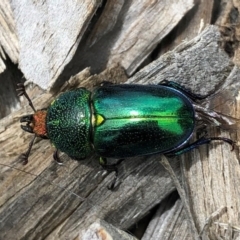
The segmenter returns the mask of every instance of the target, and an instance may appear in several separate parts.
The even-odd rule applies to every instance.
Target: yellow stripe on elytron
[[[101,125],[104,121],[104,117],[99,114],[96,114],[96,118],[95,125],[97,126]]]
[[[56,100],[54,99],[51,103],[50,105],[53,105]]]

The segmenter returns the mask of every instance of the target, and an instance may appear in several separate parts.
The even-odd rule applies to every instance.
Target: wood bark
[[[49,1],[44,1],[40,4],[12,0],[10,4],[6,1],[1,3],[1,9],[5,9],[4,4],[10,6],[9,17],[12,13],[17,28],[11,34],[6,30],[2,30],[13,43],[17,31],[20,49],[9,41],[0,42],[9,60],[2,58],[5,66],[0,78],[5,80],[6,88],[1,87],[6,95],[0,102],[10,102],[7,110],[1,105],[2,116],[7,115],[14,106],[18,105],[13,88],[16,81],[20,81],[22,75],[46,89],[51,87],[51,92],[45,92],[35,85],[26,82],[28,91],[37,109],[46,108],[60,92],[79,87],[85,87],[91,90],[102,82],[107,80],[119,83],[157,84],[165,79],[177,82],[196,93],[206,95],[218,92],[230,92],[231,102],[226,102],[220,106],[220,110],[239,118],[239,68],[231,61],[230,56],[237,63],[234,50],[237,45],[237,34],[226,40],[226,26],[220,29],[224,35],[220,34],[218,27],[209,26],[201,33],[206,23],[210,23],[211,11],[214,7],[212,1],[176,1],[159,1],[88,1],[67,6],[60,2],[54,8]],[[84,239],[84,235],[93,223],[103,220],[123,230],[127,230],[141,219],[160,202],[160,208],[146,231],[143,239],[191,239],[195,238],[214,239],[231,237],[236,240],[239,236],[239,158],[238,144],[239,134],[236,127],[232,132],[211,128],[207,135],[230,137],[238,143],[232,152],[230,145],[219,142],[204,146],[180,157],[169,160],[186,194],[184,201],[188,203],[191,211],[189,217],[180,201],[162,201],[176,189],[170,176],[160,163],[161,155],[130,158],[121,164],[118,188],[112,192],[106,188],[115,175],[104,172],[98,164],[98,156],[94,155],[81,162],[74,161],[64,154],[60,154],[64,166],[58,166],[52,159],[53,148],[48,140],[38,140],[34,146],[28,164],[23,167],[19,161],[19,154],[25,151],[31,136],[20,129],[19,117],[33,112],[24,99],[20,109],[0,120],[0,192],[0,239]],[[233,38],[235,45],[226,54],[225,50]],[[179,37],[167,44],[166,35],[172,40],[174,33]],[[6,47],[8,43],[15,46],[12,51],[7,52]],[[29,38],[27,30],[32,23],[31,30],[34,34]],[[190,217],[198,234],[194,235]],[[21,23],[25,20],[27,15],[25,29]],[[13,63],[19,63],[20,72]],[[70,23],[69,19],[71,15],[74,20]],[[182,26],[173,31],[178,24]],[[202,11],[208,5],[208,11]],[[235,1],[231,6],[238,6]],[[188,41],[180,42],[188,37]],[[58,21],[59,14],[62,19]],[[35,14],[35,19],[30,18]]]
[[[52,87],[58,77],[66,71],[62,71],[69,63],[71,60],[76,64],[70,64],[72,69],[71,73],[67,68],[68,75],[86,67],[91,66],[93,72],[102,71],[108,66],[119,63],[123,66],[128,74],[132,74],[165,36],[174,28],[188,10],[189,11],[193,6],[193,0],[183,0],[175,2],[175,4],[169,4],[169,1],[134,1],[132,2],[120,0],[116,1],[106,1],[105,5],[93,28],[92,25],[94,21],[94,15],[101,2],[97,0],[79,1],[44,1],[40,4],[30,1],[21,2],[12,0],[11,5],[15,16],[18,20],[16,23],[21,51],[20,54],[19,64],[26,78],[36,83],[44,89]],[[94,29],[90,32],[85,33],[87,26]],[[166,11],[169,17],[163,21]],[[56,14],[62,17],[55,17]]]

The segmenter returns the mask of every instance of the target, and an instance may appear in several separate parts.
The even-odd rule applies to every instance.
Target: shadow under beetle
[[[84,159],[93,152],[97,153],[100,157],[100,163],[105,170],[111,171],[115,171],[115,177],[109,189],[114,188],[118,173],[117,166],[124,158],[142,155],[146,155],[160,153],[170,156],[178,155],[186,152],[200,145],[209,143],[214,140],[221,140],[234,146],[234,142],[230,139],[221,137],[202,137],[196,141],[190,144],[188,143],[193,133],[196,123],[195,111],[192,102],[203,98],[188,91],[186,89],[174,82],[165,81],[157,85],[117,85],[106,83],[92,92],[82,88],[63,93],[59,97],[54,100],[48,108],[36,111],[29,97],[26,92],[23,84],[18,84],[19,97],[23,95],[28,99],[29,104],[35,113],[20,118],[20,123],[24,122],[27,124],[20,127],[25,131],[35,134],[26,153],[24,153],[20,156],[24,164],[27,164],[29,155],[33,144],[36,137],[46,138],[50,140],[57,149],[53,154],[53,158],[60,163],[58,155],[58,150],[62,151],[72,158],[78,160]],[[112,158],[119,159],[116,164],[107,164],[107,158]]]

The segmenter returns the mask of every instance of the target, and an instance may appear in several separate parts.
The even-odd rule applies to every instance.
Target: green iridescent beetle
[[[54,155],[54,159],[59,161],[57,151],[59,150],[65,153],[74,159],[79,160],[86,158],[93,152],[97,153],[101,158],[100,162],[105,169],[117,172],[116,165],[120,163],[122,159],[135,156],[162,153],[166,155],[178,155],[203,144],[209,143],[213,140],[221,140],[233,145],[234,143],[231,139],[218,137],[202,138],[191,144],[188,143],[193,133],[195,126],[195,112],[192,102],[200,97],[187,91],[179,85],[175,83],[165,81],[165,83],[157,85],[123,85],[106,84],[98,88],[92,93],[84,88],[80,88],[75,90],[63,93],[46,109],[37,111],[34,108],[26,92],[23,84],[19,85],[19,95],[25,95],[27,98],[35,113],[21,118],[19,122],[26,122],[26,125],[21,125],[22,129],[29,132],[34,133],[34,137],[27,152],[21,155],[21,157],[26,165],[32,145],[36,136],[49,139],[57,149]],[[107,158],[111,158],[120,159],[117,164],[109,165],[105,162]]]

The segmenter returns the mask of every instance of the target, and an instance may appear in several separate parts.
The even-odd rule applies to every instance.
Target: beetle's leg
[[[189,151],[199,146],[204,144],[208,144],[212,141],[214,141],[218,140],[223,141],[231,145],[232,147],[231,151],[232,149],[233,151],[235,142],[232,140],[228,138],[220,137],[212,137],[208,138],[202,137],[201,138],[191,144],[188,145],[182,148],[175,151],[172,151],[164,154],[167,156],[177,156],[181,154]]]
[[[100,86],[106,86],[113,85],[113,83],[109,81],[104,80],[104,82],[103,80],[100,84]]]
[[[25,165],[28,163],[28,158],[29,156],[33,145],[36,137],[36,134],[35,134],[31,141],[30,141],[28,150],[24,153],[20,155],[19,159],[20,159],[21,162],[22,160],[22,164]]]
[[[53,158],[59,165],[63,165],[63,163],[60,159],[58,154],[58,150],[57,148],[53,154]]]
[[[189,90],[187,89],[183,86],[173,81],[164,80],[157,85],[161,85],[168,86],[181,91],[182,92],[187,96],[194,101],[198,100],[202,100],[206,98],[207,97],[209,96],[203,96],[193,93]]]
[[[16,85],[19,87],[15,90],[18,92],[18,96],[22,96],[24,95],[28,101],[30,106],[33,110],[35,113],[36,111],[30,98],[27,93],[25,89],[25,87],[23,83],[19,83]]]
[[[125,159],[120,159],[114,164],[107,164],[107,159],[102,157],[100,157],[100,159],[99,163],[102,167],[105,170],[109,172],[115,172],[115,176],[111,184],[108,185],[108,189],[110,190],[114,190],[116,182],[118,178],[118,165]]]

